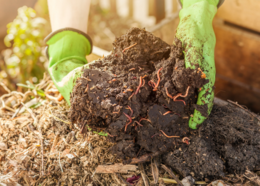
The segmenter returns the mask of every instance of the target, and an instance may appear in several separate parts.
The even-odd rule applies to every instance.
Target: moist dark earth
[[[113,44],[114,48],[112,54],[95,62],[90,64],[88,68],[83,69],[83,76],[78,78],[71,94],[71,101],[70,118],[73,123],[77,123],[83,133],[90,129],[107,132],[109,140],[116,144],[109,151],[126,163],[141,162],[147,157],[155,155],[161,155],[161,161],[171,167],[182,176],[192,175],[197,179],[222,177],[229,173],[243,173],[247,168],[253,170],[258,166],[260,154],[260,129],[255,120],[246,115],[238,115],[237,111],[228,106],[223,107],[215,106],[210,116],[197,131],[189,129],[188,124],[189,118],[197,107],[196,103],[198,92],[203,85],[208,82],[200,69],[186,69],[184,65],[184,56],[181,42],[176,39],[174,45],[169,45],[143,29],[131,28],[126,34],[116,39]]]

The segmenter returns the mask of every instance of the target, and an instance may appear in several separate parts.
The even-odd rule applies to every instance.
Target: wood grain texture
[[[260,112],[260,44],[260,37],[257,33],[252,33],[248,31],[223,24],[220,20],[214,20],[214,25],[213,23],[217,41],[215,51],[215,61],[217,73],[216,84],[216,96],[221,98],[225,100],[228,99],[236,101],[241,104],[245,105],[251,109],[256,112]]]
[[[216,36],[217,41],[215,51],[215,57],[217,72],[217,74],[223,75],[236,80],[237,81],[255,88],[260,89],[260,51],[259,53],[260,47],[260,35],[252,33],[226,25],[218,21],[214,21],[214,28]]]
[[[217,15],[217,17],[221,18],[224,20],[234,24],[254,30],[260,32],[260,20],[259,22],[260,14],[260,1],[258,0],[225,0],[224,4],[219,8]]]
[[[135,165],[126,165],[120,164],[117,164],[113,165],[98,165],[98,167],[96,169],[96,173],[122,173],[126,174],[130,171],[135,171],[137,170],[137,166]]]

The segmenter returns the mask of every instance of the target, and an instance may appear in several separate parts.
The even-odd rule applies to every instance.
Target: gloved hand
[[[210,81],[203,86],[198,96],[197,103],[198,107],[203,107],[207,109],[207,114],[202,115],[202,113],[196,109],[195,110],[193,116],[189,121],[189,128],[196,129],[198,124],[200,124],[205,120],[212,110],[214,98],[214,92],[213,88],[215,81],[215,77],[216,73],[215,69],[214,52],[216,40],[212,24],[213,19],[217,11],[218,5],[222,4],[223,0],[203,0],[180,0],[182,5],[182,9],[179,14],[180,20],[177,30],[176,37],[181,40],[184,48],[185,64],[186,68],[190,68],[194,69],[199,67],[206,75],[206,79]]]
[[[86,55],[90,54],[92,51],[92,41],[88,35],[78,30],[71,28],[66,28],[64,29],[58,30],[52,33],[46,37],[45,41],[48,46],[46,50],[47,55],[49,59],[49,64],[48,69],[51,77],[55,85],[61,94],[70,105],[70,94],[73,89],[76,79],[81,76],[83,72],[81,67],[88,63],[86,59]]]

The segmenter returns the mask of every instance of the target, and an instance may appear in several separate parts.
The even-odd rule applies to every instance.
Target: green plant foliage
[[[46,20],[42,18],[36,16],[36,13],[34,9],[25,6],[18,9],[18,14],[14,21],[7,25],[7,35],[4,40],[6,47],[12,47],[12,53],[10,57],[5,61],[8,72],[10,76],[18,82],[24,83],[28,80],[32,80],[35,84],[40,79],[41,79],[45,70],[44,63],[46,60],[42,53],[44,43],[43,40],[44,37]]]

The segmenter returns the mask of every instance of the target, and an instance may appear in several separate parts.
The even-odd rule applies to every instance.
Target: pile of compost
[[[157,155],[163,155],[161,160],[183,176],[192,175],[197,179],[221,177],[230,172],[235,173],[244,172],[248,167],[251,171],[259,164],[260,144],[259,127],[253,119],[239,116],[240,120],[233,120],[231,111],[226,107],[218,113],[218,108],[214,107],[212,116],[196,131],[191,130],[188,126],[189,119],[196,107],[206,117],[207,106],[199,107],[196,103],[198,92],[207,81],[201,69],[185,69],[182,43],[176,39],[173,46],[169,45],[145,30],[132,27],[126,34],[120,37],[113,43],[114,49],[111,55],[89,64],[89,68],[83,69],[83,75],[78,79],[71,95],[70,120],[81,128],[81,133],[86,133],[90,129],[96,131],[106,131],[114,146],[108,150],[126,163],[139,163]]]

